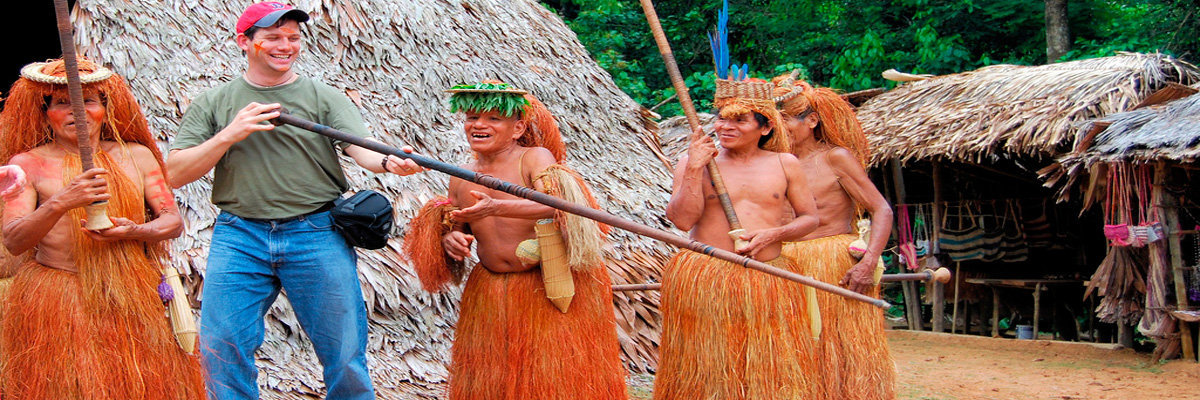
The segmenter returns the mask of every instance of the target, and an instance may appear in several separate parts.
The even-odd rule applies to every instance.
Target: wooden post
[[[928,252],[927,256],[932,258],[938,249],[937,243],[938,235],[937,223],[940,223],[940,206],[942,199],[940,180],[940,165],[937,161],[933,161],[931,166],[932,172],[933,190],[932,221],[926,221],[926,226],[931,232],[929,243],[926,247]],[[931,297],[932,299],[932,330],[935,332],[944,332],[944,305],[945,296],[944,291],[945,285],[940,282],[934,282],[931,287],[934,292]],[[956,312],[952,314],[952,318],[956,318],[957,314]],[[956,321],[952,321],[952,334],[954,325]],[[953,309],[957,310],[957,304],[955,304]]]
[[[1133,326],[1118,322],[1118,343],[1123,346],[1127,348],[1133,348],[1134,329]]]
[[[998,289],[993,286],[992,289],[992,324],[991,337],[1000,337],[999,328],[999,311],[1000,305],[998,293]]]
[[[955,332],[957,325],[957,320],[959,305],[959,293],[961,289],[960,281],[961,282],[960,274],[961,270],[961,262],[956,262],[954,277],[955,281],[955,289],[952,316],[952,326],[951,333]],[[969,316],[964,318],[964,333],[969,333],[969,328],[970,324],[969,320]],[[963,311],[967,311],[965,307]]]
[[[1088,331],[1093,343],[1098,343],[1098,330],[1096,324],[1096,320],[1095,311],[1096,307],[1095,302],[1095,296],[1089,297],[1088,320]]]
[[[941,207],[944,201],[944,196],[942,191],[941,174],[941,167],[939,162],[935,160],[932,164],[931,176],[933,184],[933,190],[932,221],[928,221],[926,225],[930,228],[931,235],[929,239],[928,254],[932,255],[940,252],[939,242],[940,236],[940,226],[942,219],[942,212]],[[958,272],[956,269],[955,273],[957,277]]]
[[[1038,339],[1040,313],[1040,300],[1043,287],[1043,283],[1036,283],[1034,288],[1033,299],[1034,306],[1033,315],[1033,339],[1036,340]]]
[[[931,329],[935,332],[944,332],[944,302],[945,298],[944,291],[944,284],[940,282],[934,281],[932,287],[932,318]]]
[[[906,311],[910,330],[923,330],[921,310],[921,304],[919,296],[919,289],[915,282],[903,282],[904,287]],[[898,159],[892,159],[891,163],[893,187],[895,191],[895,201],[897,206],[906,203],[906,193],[901,164]],[[896,215],[900,215],[897,211]]]
[[[1181,245],[1178,233],[1180,229],[1177,207],[1175,198],[1163,190],[1170,166],[1161,160],[1156,167],[1153,190],[1158,192],[1160,200],[1168,251],[1170,256],[1170,263],[1176,296],[1177,310],[1188,310],[1189,306],[1186,283],[1184,277],[1184,267],[1181,252]],[[1185,360],[1197,361],[1191,330],[1188,322],[1182,321],[1177,321],[1181,339],[1181,355]]]

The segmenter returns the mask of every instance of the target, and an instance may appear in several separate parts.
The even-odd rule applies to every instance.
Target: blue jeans
[[[208,379],[207,386],[211,399],[259,399],[255,353],[262,343],[264,334],[264,315],[283,288],[302,327],[312,341],[318,357],[323,366],[328,399],[375,399],[366,364],[365,351],[367,336],[366,311],[356,270],[356,254],[333,227],[329,212],[317,213],[284,222],[245,219],[223,211],[216,220],[203,288],[200,329],[201,355]]]

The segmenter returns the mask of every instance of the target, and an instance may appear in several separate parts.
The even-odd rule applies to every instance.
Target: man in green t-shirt
[[[303,42],[299,24],[310,19],[306,12],[281,3],[267,2],[250,5],[236,22],[237,44],[244,52],[248,64],[243,76],[198,96],[191,104],[181,122],[167,159],[168,177],[176,189],[214,171],[212,202],[222,210],[215,223],[208,261],[201,312],[201,356],[206,368],[209,392],[217,399],[258,399],[254,354],[264,338],[263,317],[282,288],[322,362],[329,399],[374,399],[365,359],[367,335],[366,312],[356,271],[356,253],[333,228],[329,211],[332,202],[349,188],[336,153],[340,149],[362,167],[377,173],[388,172],[406,175],[422,171],[414,162],[376,153],[291,126],[271,126],[267,121],[278,116],[282,104],[293,115],[364,137],[368,132],[355,106],[342,93],[327,85],[299,75],[291,69]]]

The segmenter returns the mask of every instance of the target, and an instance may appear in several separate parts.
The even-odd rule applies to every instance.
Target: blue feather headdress
[[[743,63],[740,67],[735,63],[731,66],[730,52],[728,40],[728,25],[729,9],[728,0],[724,0],[722,9],[718,14],[718,21],[716,30],[708,34],[713,55],[715,70],[717,77],[721,79],[734,80],[744,80],[748,75],[748,66]]]
[[[790,141],[773,95],[774,85],[761,79],[749,78],[748,65],[731,63],[728,29],[729,11],[728,0],[723,0],[723,9],[719,12],[716,30],[709,33],[710,44],[713,52],[714,65],[717,78],[713,104],[724,118],[752,112],[765,116],[772,122],[773,132],[761,147],[769,151],[790,152]]]

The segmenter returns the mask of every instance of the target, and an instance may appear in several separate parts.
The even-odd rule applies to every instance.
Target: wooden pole
[[[958,311],[959,305],[959,295],[961,288],[961,278],[960,274],[961,268],[961,262],[955,262],[955,270],[954,277],[955,285],[954,300],[952,314],[952,326],[951,333],[956,332]],[[964,318],[965,325],[963,333],[969,333],[969,319]]]
[[[63,53],[64,66],[67,77],[68,94],[71,103],[74,126],[81,164],[81,171],[87,171],[94,168],[92,147],[86,112],[84,108],[82,85],[79,72],[73,37],[73,26],[70,19],[67,0],[54,0],[60,45]],[[84,206],[87,217],[85,228],[91,230],[101,230],[111,228],[113,224],[106,214],[107,201],[103,201]]]
[[[919,273],[897,274],[886,274],[881,276],[881,282],[927,281],[944,282],[949,281],[951,274],[947,268],[940,268],[936,270],[925,270]],[[612,291],[616,292],[621,291],[630,291],[661,290],[663,284],[659,283],[649,283],[645,284],[617,284],[611,286]]]
[[[915,273],[884,274],[881,278],[881,282],[920,281],[932,281],[942,283],[949,282],[952,274],[947,268],[942,267],[935,270],[926,269],[922,271]]]
[[[1036,283],[1035,286],[1033,296],[1033,303],[1034,308],[1033,313],[1033,319],[1032,328],[1033,340],[1037,340],[1038,338],[1040,314],[1040,301],[1043,288],[1043,283]]]
[[[909,322],[909,330],[923,330],[923,319],[921,313],[921,305],[919,287],[913,282],[903,282],[905,298],[906,312]],[[896,193],[896,204],[899,206],[906,204],[906,193],[901,164],[898,159],[892,159],[891,163],[893,186]]]
[[[662,284],[660,283],[652,283],[650,284],[635,284],[613,285],[611,287],[612,291],[616,292],[623,291],[646,291],[661,290]]]
[[[928,256],[933,257],[937,250],[938,229],[936,224],[940,222],[940,205],[942,198],[940,179],[940,165],[935,159],[931,166],[931,172],[933,183],[933,192],[932,221],[926,221],[926,226],[931,232],[927,246]],[[934,282],[931,286],[933,291],[932,302],[932,331],[939,332],[944,332],[944,303],[945,297],[944,290],[945,286],[944,282]],[[955,311],[952,315],[952,331],[956,323],[957,311],[957,304],[953,304]]]
[[[1000,303],[998,294],[998,290],[996,287],[992,287],[992,322],[991,337],[1000,337],[999,328],[999,313]]]
[[[932,285],[932,304],[931,329],[935,332],[944,332],[944,302],[945,298],[944,291],[944,283],[935,281]]]
[[[1165,233],[1176,297],[1176,306],[1178,310],[1188,310],[1189,306],[1180,241],[1178,212],[1175,198],[1163,189],[1170,167],[1161,160],[1156,167],[1153,191],[1157,192],[1160,201]],[[1184,359],[1196,362],[1196,355],[1189,322],[1179,320],[1177,321],[1181,339],[1181,352]]]
[[[941,180],[941,167],[940,162],[933,160],[932,165],[931,177],[933,184],[933,200],[931,217],[933,221],[929,221],[925,224],[930,230],[931,234],[929,239],[928,254],[932,255],[940,252],[939,240],[942,217],[942,211],[941,207],[944,202],[943,186]],[[956,275],[958,271],[955,271]]]
[[[367,140],[281,111],[280,116],[270,122],[277,125],[287,124],[383,154],[388,154],[404,159],[410,159],[420,166],[448,174],[479,185],[537,202],[550,207],[604,223],[633,233],[652,238],[689,250],[710,256],[845,297],[871,304],[886,310],[892,306],[888,302],[817,280],[811,277],[784,270],[738,254],[615,216],[606,212],[564,200],[487,175],[478,173],[419,154],[411,154],[380,142]]]
[[[642,6],[653,36],[686,117],[692,132],[689,136],[693,138],[702,128],[687,86],[682,77],[671,49],[651,0],[640,0]],[[744,247],[748,243],[739,236],[745,232],[739,221],[716,163],[713,159],[708,163],[707,168],[715,191],[722,208],[730,225],[730,230],[729,234],[735,244],[735,249]]]

